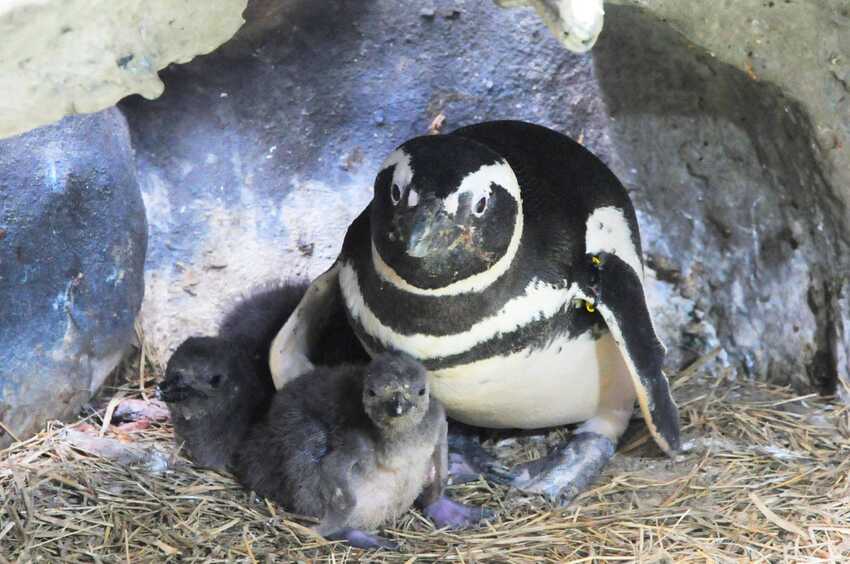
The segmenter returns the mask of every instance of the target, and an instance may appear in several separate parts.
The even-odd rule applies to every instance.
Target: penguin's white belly
[[[494,357],[430,373],[432,393],[443,403],[449,416],[464,423],[489,428],[523,428],[530,429],[586,421],[597,413],[607,366],[613,359],[606,358],[611,354],[612,337],[607,333],[596,341],[587,333],[574,340],[556,339],[547,348]]]

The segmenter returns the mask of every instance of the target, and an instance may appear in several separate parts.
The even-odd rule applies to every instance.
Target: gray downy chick
[[[183,444],[188,454],[196,464],[219,470],[229,469],[233,451],[251,424],[264,414],[274,393],[267,353],[277,332],[294,310],[304,295],[307,285],[302,283],[289,283],[255,290],[247,297],[237,302],[226,314],[216,337],[191,337],[178,348],[169,360],[164,381],[157,387],[157,393],[168,405],[172,415],[177,443]],[[313,360],[324,365],[333,365],[345,362],[367,362],[368,356],[347,325],[344,310],[332,315],[318,341]]]
[[[264,415],[274,394],[274,389],[270,378],[257,374],[253,360],[239,345],[219,337],[192,337],[182,343],[169,360],[164,381],[157,386],[157,394],[170,408],[177,444],[182,444],[189,457],[198,465],[218,470],[228,470],[234,453],[250,426]]]
[[[486,516],[482,509],[464,506],[443,496],[447,473],[446,419],[444,409],[437,400],[431,397],[424,367],[408,355],[391,352],[377,357],[367,366],[319,367],[297,378],[278,391],[265,418],[251,428],[234,461],[234,472],[243,484],[260,495],[273,499],[290,511],[320,518],[316,531],[327,538],[344,540],[360,548],[396,548],[392,541],[364,532],[404,513],[416,502],[438,526],[461,527],[476,523]]]

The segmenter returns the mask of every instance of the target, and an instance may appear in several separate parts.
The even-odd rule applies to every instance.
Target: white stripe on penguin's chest
[[[468,364],[430,373],[431,393],[443,403],[449,416],[468,424],[491,428],[522,428],[531,429],[584,421],[596,415],[600,392],[600,368],[598,360],[598,348],[603,340],[611,338],[607,334],[597,341],[593,340],[589,332],[573,340],[557,339],[547,348],[520,352],[504,356],[493,357]]]
[[[574,283],[566,289],[534,279],[526,287],[524,293],[508,301],[499,311],[472,324],[468,330],[454,334],[438,336],[421,333],[403,334],[394,330],[375,314],[366,302],[360,288],[357,273],[349,262],[341,267],[339,278],[341,291],[347,309],[369,335],[384,345],[407,353],[421,360],[440,358],[464,353],[476,346],[504,334],[511,333],[535,321],[550,318],[566,307],[572,307],[572,300],[578,291]]]
[[[594,340],[589,332],[575,339],[556,338],[545,348],[523,350],[518,352],[489,358],[429,373],[433,394],[444,404],[449,415],[462,422],[492,428],[538,428],[587,420],[595,414],[599,403],[600,384],[599,347],[610,335]],[[578,287],[559,288],[536,280],[530,283],[523,294],[507,302],[500,311],[473,324],[469,330],[458,334],[439,336],[420,334],[405,335],[397,332],[380,320],[368,306],[360,290],[357,275],[351,263],[345,263],[340,270],[340,285],[345,303],[350,313],[367,333],[385,346],[406,352],[421,360],[437,358],[463,353],[477,345],[541,319],[550,318],[565,307],[571,307]]]

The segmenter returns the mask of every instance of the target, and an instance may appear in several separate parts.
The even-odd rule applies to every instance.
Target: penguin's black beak
[[[406,414],[410,410],[412,403],[404,397],[400,391],[393,394],[392,399],[387,405],[387,414],[391,417],[400,417]]]
[[[186,400],[190,397],[201,395],[198,391],[193,389],[185,383],[180,374],[168,377],[156,386],[156,398],[169,403],[174,403]]]
[[[445,211],[440,200],[434,199],[421,202],[412,219],[412,226],[406,244],[405,254],[420,259],[442,255],[450,250],[451,245],[461,232],[461,228],[455,223]]]

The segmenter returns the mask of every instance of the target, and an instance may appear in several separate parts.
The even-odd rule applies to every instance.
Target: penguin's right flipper
[[[591,265],[591,279],[580,285],[583,298],[592,302],[601,315],[619,348],[631,376],[641,410],[652,437],[665,453],[671,455],[680,448],[680,428],[678,410],[671,393],[669,383],[662,369],[665,350],[655,332],[648,309],[642,282],[639,276],[631,266],[615,254],[602,252],[587,257]]]
[[[313,364],[309,359],[310,352],[316,345],[327,322],[333,316],[335,309],[342,307],[338,287],[339,262],[335,264],[312,282],[293,313],[289,317],[272,342],[269,353],[269,363],[275,388],[280,389],[288,382],[313,369]]]

